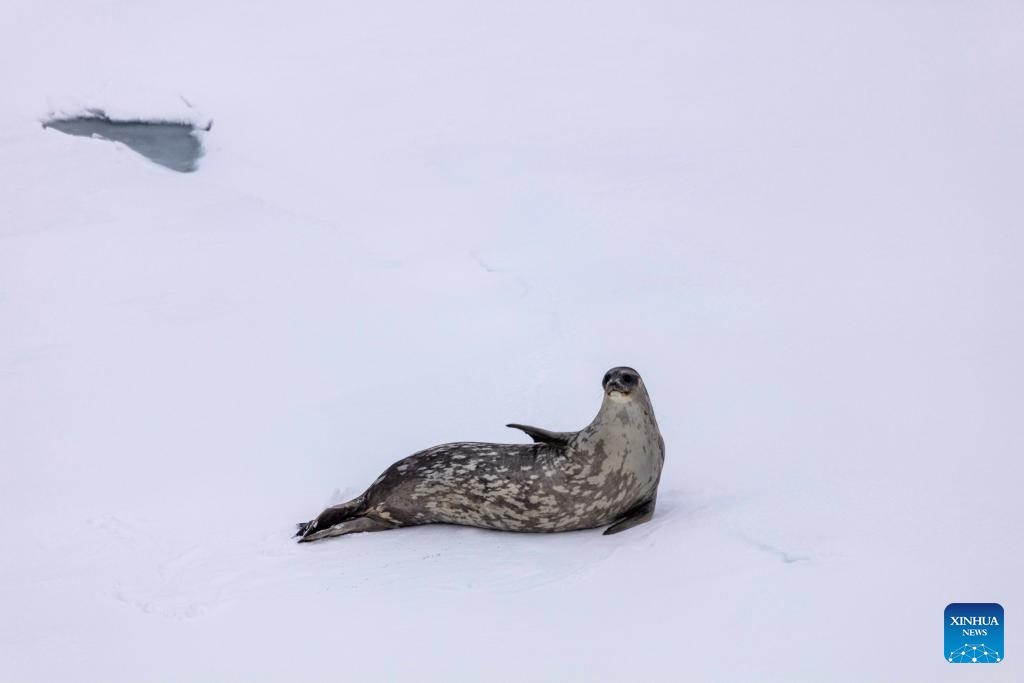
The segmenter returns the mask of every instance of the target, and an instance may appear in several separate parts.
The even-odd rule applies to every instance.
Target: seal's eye
[[[623,382],[628,385],[636,384],[638,379],[636,375],[629,374],[625,374],[621,377]]]
[[[611,378],[611,372],[607,372],[609,373],[606,373],[602,380],[602,385],[604,385],[608,383]]]

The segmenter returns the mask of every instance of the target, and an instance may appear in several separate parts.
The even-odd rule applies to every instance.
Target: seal
[[[556,432],[520,424],[506,425],[521,430],[533,439],[533,444],[450,443],[423,450],[394,463],[357,498],[325,509],[315,520],[298,524],[298,536],[301,543],[364,531],[377,531],[424,524],[443,523],[519,532],[558,532],[607,526],[605,534],[617,533],[652,519],[664,458],[664,444],[644,382],[633,368],[619,366],[608,371],[601,382],[605,393],[598,414],[588,426],[578,432]]]

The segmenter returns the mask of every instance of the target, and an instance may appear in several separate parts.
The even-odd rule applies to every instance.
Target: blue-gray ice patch
[[[43,124],[44,128],[52,128],[67,134],[119,142],[156,163],[177,172],[188,173],[197,170],[198,160],[204,154],[197,127],[190,123],[154,120],[113,120],[98,110],[90,110],[86,115],[48,120]]]

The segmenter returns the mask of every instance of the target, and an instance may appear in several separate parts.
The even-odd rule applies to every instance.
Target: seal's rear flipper
[[[304,535],[299,541],[300,543],[313,541],[328,537],[345,535],[353,533],[388,530],[396,527],[369,517],[354,517],[329,527],[325,527]]]
[[[352,500],[326,508],[316,519],[306,522],[297,524],[297,532],[295,536],[300,537],[304,540],[313,533],[327,529],[363,513],[365,509],[366,493]]]
[[[554,432],[547,430],[526,425],[512,423],[505,426],[518,429],[524,432],[532,438],[534,442],[541,443],[547,443],[557,445],[567,445],[578,432]]]
[[[615,534],[646,522],[652,518],[656,502],[656,498],[638,505],[630,510],[618,521],[603,532],[603,535],[608,535]]]

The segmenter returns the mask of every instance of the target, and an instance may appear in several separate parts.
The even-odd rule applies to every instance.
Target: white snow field
[[[286,2],[8,0],[0,15],[0,682],[281,681],[1024,681],[1024,138],[1024,5],[1019,2]],[[596,531],[531,536],[438,525],[295,545],[293,524],[366,487],[390,462],[430,445],[454,440],[524,441],[507,421],[565,430],[584,426],[598,410],[604,371],[631,364],[645,376],[669,450],[654,521],[609,538]],[[121,117],[214,121],[198,171],[179,174],[115,144],[41,128],[46,116],[90,108]],[[943,610],[949,602],[998,602],[1006,609],[1006,660],[973,673],[943,660]]]

